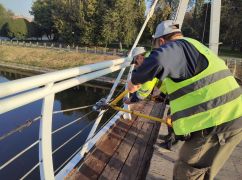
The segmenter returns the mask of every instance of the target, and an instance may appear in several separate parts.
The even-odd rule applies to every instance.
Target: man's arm
[[[152,81],[148,81],[143,84],[142,85],[140,89],[136,92],[136,95],[138,99],[143,100],[147,98],[151,93],[155,86],[159,80],[156,78],[155,77]]]
[[[126,104],[129,104],[139,102],[141,100],[143,100],[148,97],[151,93],[153,89],[159,80],[156,78],[155,78],[151,81],[147,81],[146,83],[142,84],[140,88],[135,92],[134,92],[130,98],[125,101]]]
[[[137,91],[141,86],[140,84],[136,85],[134,85],[130,80],[128,83],[128,89],[130,93],[133,93]]]
[[[135,92],[139,89],[141,85],[139,84],[142,84],[148,81],[150,81],[156,77],[158,77],[158,75],[162,73],[163,69],[163,68],[160,64],[158,57],[159,55],[157,51],[152,51],[149,57],[145,58],[144,63],[138,68],[132,72],[131,82],[130,80],[128,83],[128,89],[131,93]]]
[[[142,84],[148,81],[154,80],[152,79],[157,76],[160,72],[162,72],[163,67],[161,65],[159,61],[159,55],[157,51],[152,51],[149,57],[145,58],[144,62],[142,65],[132,72],[132,76],[131,81],[133,85]]]
[[[130,84],[130,90],[134,91],[135,87],[133,85],[142,84],[155,78],[155,77],[162,81],[167,77],[181,81],[191,77],[191,73],[194,69],[195,64],[197,64],[193,62],[196,61],[199,54],[197,50],[193,49],[193,47],[188,43],[184,41],[178,40],[180,41],[175,41],[168,43],[164,45],[159,48],[152,51],[149,57],[145,58],[144,63],[132,73],[132,76]]]

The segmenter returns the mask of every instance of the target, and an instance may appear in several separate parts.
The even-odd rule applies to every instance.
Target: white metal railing
[[[114,60],[102,62],[94,64],[88,65],[86,65],[79,67],[68,69],[53,72],[36,76],[15,80],[13,84],[13,81],[0,84],[0,89],[4,88],[4,91],[0,91],[0,98],[3,97],[8,96],[8,95],[20,92],[44,85],[47,85],[48,83],[61,81],[70,78],[81,75],[87,73],[106,68],[115,66],[124,63],[125,59],[126,58],[122,58]]]
[[[55,93],[57,93],[83,83],[87,81],[121,69],[119,74],[107,98],[107,101],[111,100],[113,94],[123,74],[126,67],[130,65],[131,54],[134,48],[135,48],[148,21],[151,17],[154,11],[154,9],[158,0],[155,0],[151,9],[147,16],[145,21],[127,58],[115,59],[117,60],[103,62],[95,64],[89,65],[58,71],[36,76],[13,81],[0,84],[0,114],[7,112],[40,99],[44,99],[42,106],[42,111],[39,134],[39,140],[25,149],[1,167],[3,168],[12,162],[21,155],[38,143],[39,145],[39,162],[22,177],[21,180],[25,178],[39,166],[41,179],[54,179],[54,173],[60,170],[60,172],[56,175],[56,179],[63,179],[83,157],[85,152],[89,151],[96,142],[123,113],[120,112],[115,116],[103,127],[101,131],[95,134],[97,128],[105,111],[101,111],[93,126],[87,138],[86,143],[82,146],[58,168],[54,172],[53,165],[52,155],[80,134],[83,130],[80,131],[53,151],[52,150],[52,134],[53,134],[67,127],[80,119],[79,118],[67,124],[51,133],[52,125],[53,106]],[[69,163],[65,165],[71,158],[73,159]]]
[[[108,131],[109,129],[123,113],[119,112],[104,125],[99,132],[95,132],[101,120],[102,116],[105,111],[100,112],[90,132],[84,145],[80,147],[60,166],[55,171],[53,168],[53,162],[52,158],[53,154],[68,143],[82,132],[84,128],[74,135],[53,151],[52,150],[52,134],[56,133],[85,117],[85,115],[57,129],[52,132],[52,124],[53,106],[55,94],[93,79],[121,69],[121,70],[106,100],[106,101],[110,101],[117,86],[123,74],[126,67],[130,65],[131,55],[133,50],[136,46],[140,38],[149,19],[151,18],[158,0],[155,0],[137,37],[128,56],[128,57],[79,67],[58,71],[36,76],[13,81],[0,84],[0,114],[5,113],[12,110],[38,100],[40,99],[44,99],[42,106],[42,112],[40,122],[39,139],[34,143],[29,146],[5,163],[0,168],[1,170],[17,158],[37,144],[39,144],[39,162],[32,167],[21,179],[25,178],[38,167],[40,168],[40,175],[41,179],[63,179],[77,164],[84,156],[84,154],[92,148],[100,137]],[[129,81],[133,67],[130,68],[128,79]],[[58,175],[54,175],[58,172]]]
[[[53,134],[69,126],[83,117],[77,119],[52,132],[52,122],[53,108],[54,98],[55,94],[62,91],[67,89],[81,84],[85,82],[118,70],[130,65],[130,61],[125,62],[125,58],[118,59],[95,64],[87,65],[81,67],[58,71],[36,76],[21,79],[0,84],[0,114],[2,114],[35,101],[43,98],[41,118],[40,122],[39,139],[35,142],[26,148],[9,160],[0,166],[0,169],[3,169],[26,152],[39,143],[39,162],[28,172],[20,179],[22,179],[26,177],[39,166],[41,179],[54,179],[54,173],[52,155],[82,132],[83,129],[76,134],[53,151],[52,150],[52,134]]]
[[[112,61],[107,61],[103,69],[100,68],[98,64],[93,64],[97,66],[89,65],[93,67],[86,67],[83,72],[81,68],[77,68],[69,69],[70,72],[66,74],[66,70],[59,72],[48,73],[43,75],[33,76],[35,77],[24,78],[19,80],[3,83],[1,83],[0,88],[0,97],[3,97],[3,95],[12,95],[23,91],[30,90],[30,91],[22,93],[18,95],[0,100],[0,113],[4,113],[13,109],[27,104],[43,98],[48,95],[57,93],[72,87],[76,86],[85,82],[96,78],[116,71],[122,68],[127,66],[127,64],[121,64],[119,60],[119,64],[114,60]],[[39,86],[43,86],[44,85],[46,86],[32,90],[34,88]],[[70,78],[71,77],[73,78],[58,82],[62,79]],[[122,59],[121,63],[124,63],[124,59]],[[50,87],[50,83],[53,83],[52,87]],[[47,75],[50,74],[50,77]],[[99,69],[98,71],[95,70]]]

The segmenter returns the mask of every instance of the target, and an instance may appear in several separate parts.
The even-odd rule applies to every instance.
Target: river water
[[[61,110],[94,104],[96,102],[101,98],[106,96],[108,92],[98,88],[94,93],[94,89],[89,88],[86,91],[84,87],[80,87],[80,89],[70,89],[62,92],[55,95],[54,107],[54,111]],[[39,126],[39,120],[27,128],[20,132],[18,132],[1,141],[0,142],[0,166],[8,160],[37,140],[38,140]],[[42,99],[37,101],[0,115],[0,136],[17,127],[27,121],[33,119],[41,114]],[[18,179],[21,177],[36,164],[38,163],[38,144],[19,158],[0,171],[0,179]],[[89,122],[94,121],[97,116],[97,112],[92,112],[91,114],[68,127],[58,132],[52,136],[52,149],[54,150],[86,126]],[[90,130],[91,126],[89,127],[53,155],[54,169],[56,169],[72,154],[83,144]],[[53,115],[52,131],[84,115],[92,110],[90,107],[86,109],[73,111]],[[7,82],[14,79],[17,77],[10,74],[4,73],[1,70],[0,75],[0,83]],[[38,168],[26,179],[39,179],[39,168]],[[104,119],[108,119],[113,113],[113,111],[105,114]]]

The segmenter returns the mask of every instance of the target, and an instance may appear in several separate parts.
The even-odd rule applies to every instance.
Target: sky
[[[32,4],[34,0],[0,0],[0,4],[1,4],[7,9],[11,10],[15,15],[19,16],[23,16],[28,18],[32,18],[34,17],[30,15],[29,12],[31,9]]]

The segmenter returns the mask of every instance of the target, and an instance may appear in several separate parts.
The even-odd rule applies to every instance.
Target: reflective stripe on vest
[[[191,43],[199,52],[205,56],[208,61],[208,67],[197,75],[181,82],[175,82],[168,78],[164,80],[166,84],[167,91],[169,95],[174,132],[178,135],[182,135],[214,126],[240,118],[242,115],[242,102],[241,89],[223,61],[218,57],[208,48],[196,40],[188,38],[183,39]]]

